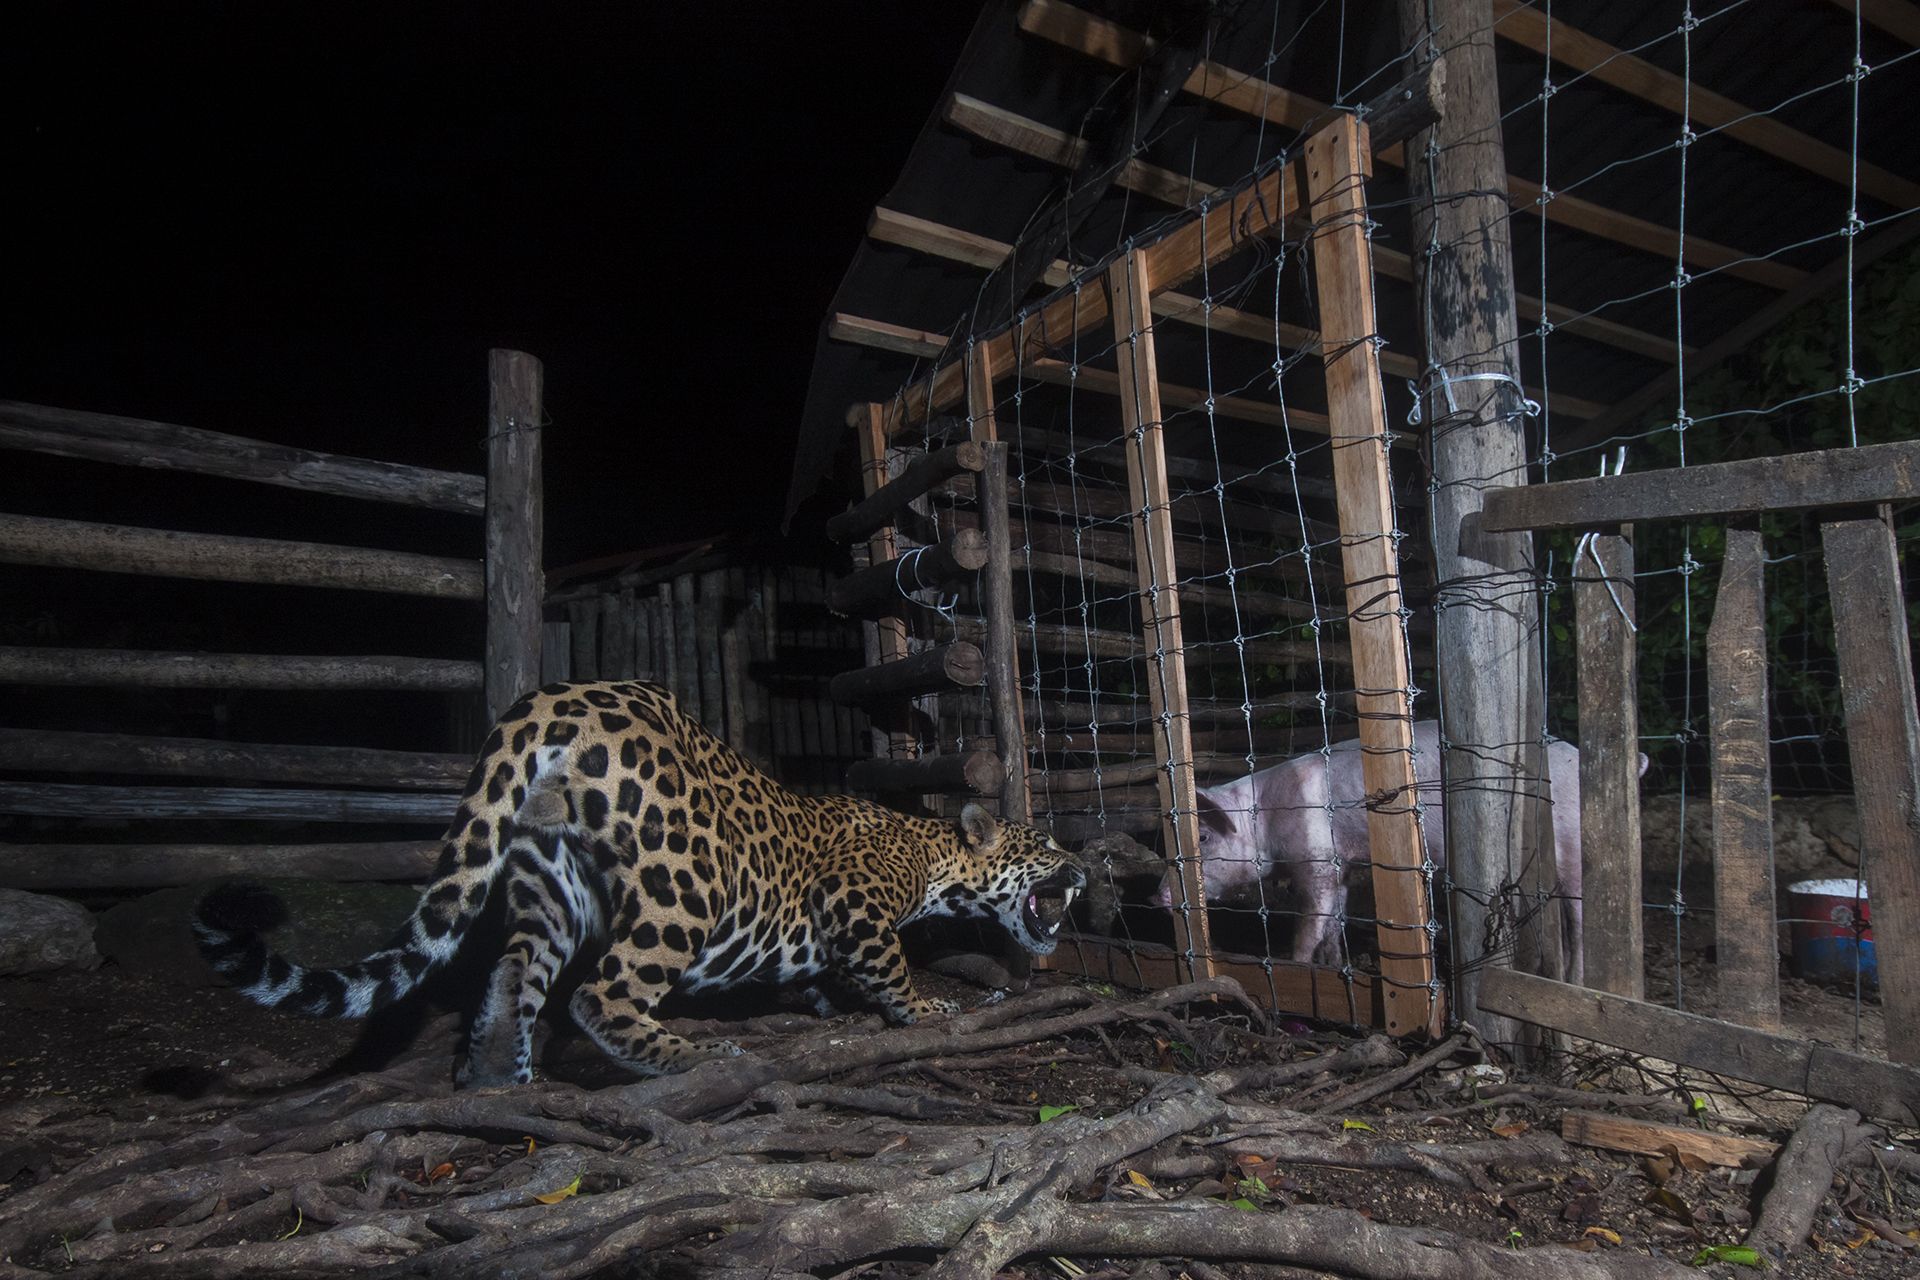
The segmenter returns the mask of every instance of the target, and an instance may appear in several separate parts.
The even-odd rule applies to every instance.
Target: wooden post
[[[1404,627],[1388,457],[1389,437],[1380,382],[1364,184],[1371,168],[1366,126],[1344,115],[1308,139],[1306,157],[1315,281],[1317,285],[1335,476],[1365,790],[1386,803],[1369,805],[1368,821],[1387,1030],[1393,1035],[1441,1029],[1430,933],[1432,914],[1424,868],[1426,858],[1416,804],[1409,660]]]
[[[709,570],[700,574],[698,585],[698,634],[702,720],[716,736],[731,741],[731,729],[727,721],[727,705],[723,671],[723,646],[722,627],[725,599],[725,570]]]
[[[679,624],[671,582],[661,582],[656,589],[656,601],[659,622],[657,642],[661,656],[657,677],[658,684],[678,694],[680,683],[678,628]]]
[[[599,679],[599,620],[600,598],[586,597],[570,601],[567,606],[570,623],[571,669],[574,680],[589,681]]]
[[[685,572],[671,583],[674,622],[673,641],[675,657],[674,688],[682,713],[696,721],[703,721],[701,666],[698,649],[698,632],[699,618],[695,590],[695,575]]]
[[[1594,535],[1584,543],[1587,553],[1574,565],[1580,749],[1583,917],[1597,926],[1582,930],[1583,980],[1588,987],[1636,1000],[1645,998],[1638,751],[1636,612],[1633,545],[1624,535]]]
[[[1152,712],[1161,738],[1156,778],[1162,815],[1163,853],[1179,872],[1185,906],[1174,909],[1175,935],[1183,975],[1192,981],[1215,973],[1200,856],[1183,633],[1173,540],[1147,263],[1141,253],[1131,250],[1108,269],[1107,281],[1114,326],[1124,428],[1133,439],[1125,450],[1140,601]]]
[[[888,483],[885,405],[870,402],[857,412],[858,442],[863,489],[869,497]],[[906,658],[909,649],[907,627],[904,618],[881,618],[873,624],[879,661],[885,664]],[[898,554],[893,530],[890,524],[875,530],[868,542],[870,565],[890,562]],[[895,757],[914,755],[913,735],[903,732],[893,732],[886,735],[885,751]],[[876,747],[881,745],[876,731]]]
[[[542,462],[543,370],[539,360],[522,352],[497,349],[490,352],[485,556],[487,627],[485,666],[487,706],[490,720],[539,683],[542,607],[544,598]]]
[[[1757,529],[1727,529],[1726,552],[1708,638],[1708,674],[1711,747],[1714,881],[1719,1017],[1769,1031],[1780,1026],[1771,796],[1763,544]]]
[[[1005,783],[1001,792],[1003,817],[1025,822],[1030,814],[1027,750],[1019,683],[1020,679],[1015,625],[1009,511],[1009,446],[997,441],[987,444],[987,466],[981,477],[980,503],[987,540],[987,562],[983,578],[982,605],[986,629],[989,695]]]
[[[622,592],[602,596],[600,652],[602,656],[602,679],[631,679],[635,674],[632,657],[634,634],[634,622],[631,592]]]
[[[1884,506],[1879,518],[1834,522],[1822,526],[1856,799],[1860,820],[1860,868],[1869,888],[1890,1059],[1920,1064],[1920,728],[1905,605],[1894,535]]]
[[[1487,535],[1475,521],[1486,485],[1525,483],[1527,458],[1522,405],[1505,162],[1489,0],[1397,0],[1402,44],[1429,58],[1445,47],[1447,87],[1444,119],[1413,136],[1406,149],[1413,216],[1412,255],[1425,365],[1422,426],[1431,434],[1439,702],[1445,751],[1447,872],[1456,887],[1451,905],[1455,1014],[1495,1042],[1518,1044],[1526,1034],[1518,1021],[1480,1010],[1479,977],[1487,966],[1511,963],[1513,938],[1497,934],[1500,920],[1525,914],[1516,887],[1538,856],[1536,798],[1546,779],[1530,772],[1524,744],[1537,743],[1543,725],[1536,578],[1531,534]]]

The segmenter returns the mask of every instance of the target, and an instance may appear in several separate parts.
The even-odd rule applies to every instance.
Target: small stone
[[[85,908],[64,898],[0,888],[0,975],[12,975],[72,968],[93,969],[102,962],[94,944],[94,918]]]

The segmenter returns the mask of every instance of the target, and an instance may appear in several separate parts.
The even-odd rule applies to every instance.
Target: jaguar
[[[906,815],[857,797],[797,795],[680,710],[670,691],[642,681],[550,684],[505,710],[482,749],[442,842],[437,865],[412,915],[382,950],[341,968],[308,968],[271,951],[261,935],[284,918],[284,907],[261,886],[238,882],[217,888],[199,903],[193,928],[212,968],[258,1003],[321,1017],[359,1017],[401,998],[456,954],[495,893],[503,892],[507,938],[470,1025],[467,1051],[455,1079],[467,1087],[531,1081],[533,1027],[561,971],[577,959],[585,975],[568,1003],[571,1017],[608,1056],[639,1074],[667,1074],[740,1049],[727,1042],[694,1042],[658,1021],[659,1002],[671,992],[721,989],[748,982],[807,983],[807,995],[825,1013],[830,987],[862,994],[899,1025],[959,1008],[917,992],[903,952],[900,927],[936,915],[996,921],[1035,955],[1049,954],[1086,875],[1047,833],[968,803],[956,821]]]

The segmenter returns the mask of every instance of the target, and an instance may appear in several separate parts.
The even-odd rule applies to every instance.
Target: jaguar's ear
[[[986,808],[975,802],[969,802],[964,806],[959,819],[959,826],[968,845],[977,850],[992,844],[999,836],[999,822]]]

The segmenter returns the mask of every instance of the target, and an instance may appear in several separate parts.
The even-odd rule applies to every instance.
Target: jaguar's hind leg
[[[644,1075],[669,1074],[685,1070],[702,1061],[741,1054],[741,1049],[727,1041],[693,1042],[666,1029],[652,1016],[659,1003],[681,978],[683,969],[664,965],[629,944],[616,944],[602,960],[600,978],[583,983],[572,998],[570,1010],[576,1021],[605,1053],[628,1069]]]
[[[530,1082],[532,1078],[532,1030],[556,977],[584,942],[597,931],[601,917],[598,896],[577,859],[558,835],[542,833],[516,839],[505,870],[509,937],[505,951],[493,970],[484,1001],[473,1020],[468,1056],[455,1077],[463,1088]]]

